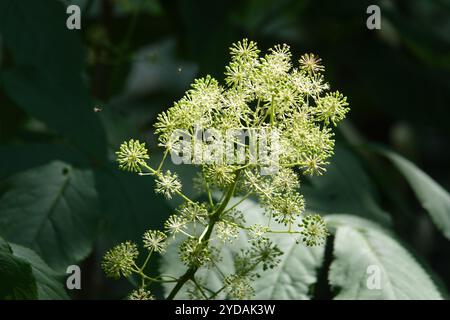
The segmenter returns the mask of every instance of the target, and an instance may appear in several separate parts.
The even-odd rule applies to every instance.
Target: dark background
[[[446,189],[450,189],[449,161],[450,43],[450,0],[364,1],[301,0],[255,1],[168,1],[144,0],[44,1],[0,0],[0,154],[0,193],[7,192],[11,186],[11,177],[25,170],[47,164],[58,158],[75,167],[92,172],[98,194],[98,223],[92,251],[83,263],[83,288],[74,298],[121,298],[129,285],[125,282],[111,282],[104,277],[99,266],[101,256],[108,247],[120,241],[136,238],[148,227],[159,227],[171,209],[165,202],[151,193],[152,183],[118,171],[114,162],[113,152],[124,139],[135,138],[146,139],[152,152],[157,152],[152,127],[156,115],[182,96],[193,78],[209,74],[223,81],[223,68],[228,62],[230,44],[245,37],[257,41],[260,48],[265,50],[277,43],[289,43],[295,58],[306,52],[316,53],[322,58],[331,87],[346,94],[352,109],[337,135],[338,144],[352,151],[377,189],[380,206],[392,214],[398,236],[435,271],[446,288],[450,288],[450,244],[436,229],[401,176],[381,159],[368,155],[358,146],[368,143],[385,145],[410,159]],[[82,28],[78,32],[65,29],[65,4],[80,4],[82,11]],[[380,4],[382,17],[381,30],[368,30],[366,8],[371,4]]]

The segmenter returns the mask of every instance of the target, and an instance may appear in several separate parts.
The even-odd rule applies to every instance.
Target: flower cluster
[[[142,288],[139,288],[130,293],[128,297],[129,300],[155,300],[155,296],[149,291]]]
[[[107,252],[103,258],[102,267],[108,277],[119,279],[121,275],[127,277],[132,274],[135,263],[135,260],[139,254],[137,247],[134,243],[127,241],[129,242],[122,243],[116,246]]]
[[[169,199],[178,195],[185,202],[171,214],[164,224],[164,231],[149,230],[143,236],[143,246],[147,251],[147,257],[141,267],[136,266],[137,246],[129,242],[118,245],[106,253],[102,265],[107,275],[116,278],[134,273],[142,277],[142,285],[130,295],[131,299],[153,299],[146,287],[153,281],[177,283],[167,297],[172,300],[184,284],[192,286],[191,295],[204,298],[215,298],[219,293],[204,287],[209,284],[195,273],[202,268],[216,268],[221,258],[221,246],[231,243],[245,232],[249,238],[249,246],[234,257],[235,271],[231,274],[218,273],[222,276],[223,291],[230,298],[241,299],[251,297],[254,293],[251,283],[260,272],[275,268],[280,261],[281,251],[270,237],[273,232],[296,237],[307,246],[323,245],[328,234],[324,220],[318,215],[305,215],[305,200],[301,193],[301,175],[322,175],[334,150],[334,128],[349,112],[347,99],[339,91],[331,92],[329,84],[324,81],[322,60],[316,54],[304,54],[294,65],[289,46],[284,44],[275,46],[262,56],[255,42],[244,39],[230,47],[231,61],[225,68],[225,85],[210,76],[196,79],[184,96],[171,107],[157,117],[155,128],[160,146],[164,148],[164,157],[155,169],[145,162],[149,158],[145,144],[135,140],[123,143],[117,153],[119,168],[147,176],[153,176],[156,183],[155,192]],[[179,277],[162,275],[156,279],[143,274],[152,253],[164,253],[170,240],[178,244],[178,256],[186,266],[186,273]],[[182,182],[177,173],[163,170],[165,161],[174,154],[182,154],[201,169],[194,185],[203,194],[197,199],[191,199],[183,193]],[[256,198],[266,214],[267,224],[246,225],[245,212],[239,210],[240,203],[250,197]],[[255,162],[249,141],[237,136],[227,135],[230,130],[246,129],[249,140],[264,138],[264,133],[271,133],[277,139],[267,142],[267,149]],[[239,161],[214,163],[211,157],[198,157],[199,151],[212,150],[223,152],[223,145],[216,145],[221,137],[227,137],[229,145],[239,147],[230,153]],[[199,128],[211,129],[213,133],[198,140]],[[182,146],[192,144],[193,153],[186,153]],[[232,205],[232,198],[239,202]]]
[[[124,170],[132,172],[141,172],[142,165],[145,165],[145,160],[149,158],[148,152],[145,146],[145,143],[140,143],[140,141],[131,139],[130,141],[124,143],[120,146],[120,150],[116,152],[118,163],[119,161],[119,167]]]
[[[155,189],[156,193],[159,193],[164,195],[167,199],[171,199],[173,194],[180,192],[182,186],[177,174],[173,173],[169,170],[164,174],[162,174],[157,177],[156,182],[156,187]]]
[[[165,239],[166,241],[167,236],[166,234],[158,230],[149,230],[144,233],[143,238],[143,246],[147,249],[152,251],[161,253],[165,251],[166,244]]]
[[[302,223],[298,225],[301,229],[302,241],[308,246],[312,246],[323,245],[326,238],[329,235],[327,229],[325,222],[320,215],[307,215],[302,219]]]

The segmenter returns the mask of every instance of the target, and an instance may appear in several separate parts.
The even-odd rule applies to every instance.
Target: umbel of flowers
[[[147,287],[154,282],[173,282],[173,288],[166,298],[173,299],[184,285],[189,286],[193,298],[212,299],[225,292],[228,298],[237,299],[250,298],[254,292],[252,282],[258,273],[275,267],[283,253],[270,239],[270,235],[283,233],[308,246],[323,245],[328,234],[325,223],[319,215],[304,214],[305,200],[301,194],[300,175],[322,175],[334,150],[333,127],[344,118],[349,109],[346,99],[340,92],[330,92],[322,74],[324,68],[319,57],[313,54],[305,54],[293,65],[289,46],[284,44],[273,47],[262,56],[255,42],[244,39],[230,47],[231,61],[225,69],[225,84],[221,85],[213,78],[209,76],[195,80],[183,98],[158,116],[155,126],[160,145],[164,150],[164,156],[158,167],[151,167],[147,162],[149,157],[145,144],[135,140],[124,142],[116,154],[121,169],[154,178],[156,182],[155,192],[167,198],[180,197],[185,201],[166,221],[163,230],[149,230],[142,237],[143,264],[137,265],[139,250],[137,245],[129,241],[118,245],[107,252],[101,265],[107,276],[114,278],[128,277],[135,273],[140,279],[140,285],[130,294],[129,299],[153,299]],[[179,141],[173,138],[178,129],[194,138],[198,126],[222,132],[235,128],[251,129],[255,132],[277,131],[278,135],[277,143],[269,145],[270,155],[277,155],[276,171],[269,175],[261,175],[261,167],[274,157],[269,156],[264,163],[245,161],[241,163],[227,163],[195,162],[201,172],[194,182],[207,200],[201,201],[187,197],[183,192],[182,184],[176,172],[165,170],[164,165],[170,154],[179,152]],[[214,293],[198,275],[198,271],[203,268],[216,268],[221,258],[220,251],[214,244],[221,242],[233,242],[239,235],[240,231],[246,232],[251,240],[248,247],[235,257],[235,271],[231,274],[221,274],[223,287]],[[144,272],[154,253],[164,254],[167,244],[179,236],[181,240],[178,248],[180,260],[187,266],[184,274],[178,277],[162,274],[157,277],[151,277]],[[268,216],[266,225],[251,225],[246,222],[246,213],[239,211],[239,204],[250,196],[256,198]],[[234,195],[240,199],[232,205],[228,204]],[[245,151],[243,160],[249,160],[250,153]],[[208,141],[204,141],[200,148],[208,148]],[[218,198],[212,194],[222,194]],[[236,139],[235,144],[243,143]]]

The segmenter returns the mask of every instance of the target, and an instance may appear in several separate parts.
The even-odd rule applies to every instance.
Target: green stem
[[[142,4],[144,0],[140,0],[139,4],[135,10],[132,15],[131,20],[126,31],[125,35],[118,48],[118,57],[115,63],[115,67],[111,76],[110,85],[110,90],[113,91],[115,85],[119,78],[121,69],[123,63],[126,59],[127,52],[129,49],[131,38],[137,25],[139,14],[141,10]]]
[[[215,207],[214,206],[214,203],[212,199],[212,196],[208,181],[207,180],[205,176],[203,169],[202,171],[202,175],[206,188],[207,195],[209,204],[210,204],[211,208]]]
[[[169,149],[165,149],[167,150],[165,151],[162,159],[156,171],[159,173],[161,170],[166,158],[169,151]]]
[[[196,281],[195,277],[194,277],[190,280],[193,282],[200,292],[205,299],[206,300],[208,300],[208,296],[206,294],[203,290],[203,289],[200,284]]]
[[[236,177],[232,185],[229,187],[223,200],[219,206],[210,217],[210,220],[203,237],[201,241],[203,243],[207,243],[211,236],[214,226],[219,220],[235,191],[240,171],[236,172]],[[188,280],[192,280],[194,276],[198,269],[198,266],[191,266],[180,278],[176,285],[168,295],[167,300],[173,300],[176,295]]]
[[[272,99],[270,109],[270,123],[273,128],[274,122],[274,100],[272,96]]]
[[[152,254],[153,250],[150,250],[148,254],[144,263],[140,269],[143,272],[145,268],[146,267],[149,260]]]
[[[236,203],[232,206],[223,212],[225,213],[230,211],[235,208],[248,198],[253,192],[251,191],[249,192],[244,196]]]

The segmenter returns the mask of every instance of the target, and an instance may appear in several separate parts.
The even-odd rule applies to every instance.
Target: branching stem
[[[213,213],[210,217],[209,223],[205,230],[206,231],[200,241],[203,243],[207,243],[211,236],[213,229],[215,225],[220,219],[235,191],[240,171],[238,171],[234,181],[225,194],[224,198],[217,209]],[[175,286],[169,294],[166,300],[173,300],[176,295],[183,286],[189,280],[195,281],[194,276],[198,269],[198,266],[191,266],[179,279],[179,280]]]

